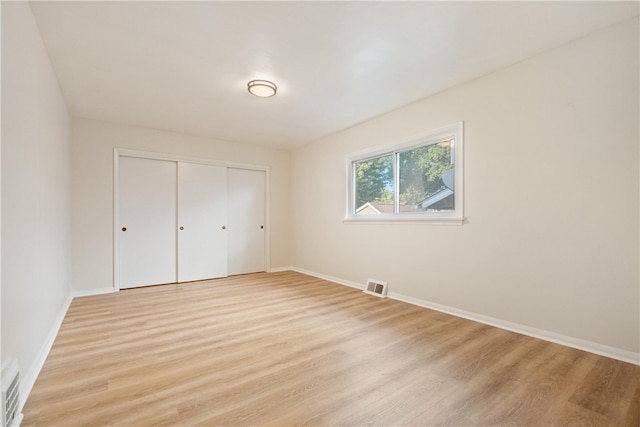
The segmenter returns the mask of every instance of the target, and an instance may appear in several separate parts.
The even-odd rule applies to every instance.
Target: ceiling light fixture
[[[251,80],[247,85],[248,91],[252,94],[259,97],[271,97],[275,95],[277,90],[277,86],[273,83],[269,81],[265,80]]]

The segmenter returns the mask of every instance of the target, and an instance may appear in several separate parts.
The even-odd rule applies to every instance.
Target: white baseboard
[[[113,287],[107,287],[103,288],[97,288],[93,289],[76,291],[72,291],[71,295],[73,298],[77,297],[90,296],[107,294],[116,292]]]
[[[83,291],[72,291],[65,301],[62,308],[58,314],[47,336],[30,368],[22,378],[20,388],[19,416],[22,417],[22,409],[36,381],[38,376],[42,369],[61,326],[74,297],[105,294],[114,292],[114,288],[100,288]]]
[[[294,267],[290,266],[284,266],[282,267],[277,267],[271,268],[269,269],[269,273],[283,272],[288,271],[292,271]]]
[[[303,274],[315,277],[347,286],[361,290],[365,290],[365,285],[355,282],[349,281],[331,276],[295,267],[292,267],[292,270]]]
[[[504,320],[487,316],[416,298],[393,292],[389,292],[387,297],[400,301],[449,314],[499,328],[573,348],[634,364],[640,366],[640,353],[638,353],[585,340]],[[366,285],[295,267],[291,267],[293,271],[363,290]]]
[[[36,381],[39,374],[43,367],[47,357],[58,333],[63,321],[72,301],[73,298],[70,294],[65,301],[48,334],[35,359],[28,370],[22,378],[20,386],[20,396],[19,411],[21,417],[22,415],[22,409]]]
[[[551,342],[630,363],[640,365],[640,354],[625,350],[577,338],[508,321],[435,303],[407,296],[393,292],[389,292],[388,296],[394,299],[459,317],[518,333]]]

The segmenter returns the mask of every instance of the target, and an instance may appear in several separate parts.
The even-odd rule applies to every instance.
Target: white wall
[[[72,124],[73,214],[73,258],[74,262],[72,286],[75,292],[88,292],[94,290],[106,290],[113,287],[113,151],[114,147],[180,155],[213,160],[270,166],[271,235],[270,262],[272,268],[290,266],[289,233],[290,212],[289,191],[290,157],[288,152],[215,140],[208,138],[84,119],[74,118]]]
[[[605,30],[344,131],[294,151],[292,159],[292,254],[295,267],[361,284],[369,277],[388,281],[391,292],[618,349],[624,354],[639,354],[639,237],[638,19]],[[345,199],[344,156],[362,149],[400,140],[462,120],[465,124],[465,215],[468,222],[462,226],[440,225],[382,225],[342,223]]]
[[[69,302],[71,261],[71,192],[70,167],[69,116],[29,6],[27,2],[2,2],[2,201],[2,289],[2,360],[18,359],[24,387],[34,380],[55,333],[57,325]]]

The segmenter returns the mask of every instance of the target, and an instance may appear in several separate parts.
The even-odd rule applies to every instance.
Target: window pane
[[[355,213],[364,215],[377,214],[393,214],[394,210],[393,162],[393,155],[388,155],[355,163]]]
[[[452,140],[430,145],[399,153],[399,213],[412,212],[437,211],[454,211],[454,167],[452,153]]]

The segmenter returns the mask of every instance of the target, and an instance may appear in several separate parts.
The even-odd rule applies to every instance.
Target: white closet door
[[[265,203],[266,173],[262,171],[228,168],[228,175],[229,242],[228,246],[229,260],[229,275],[241,274],[265,271]]]
[[[207,279],[227,276],[227,176],[225,167],[178,162],[178,281],[182,282]]]
[[[157,284],[176,282],[176,162],[127,157],[120,157],[119,162],[119,224],[117,224],[119,236],[119,254],[120,288],[129,288]]]

